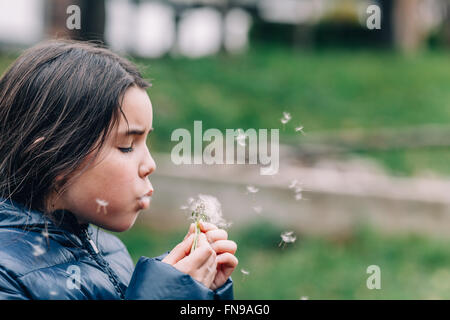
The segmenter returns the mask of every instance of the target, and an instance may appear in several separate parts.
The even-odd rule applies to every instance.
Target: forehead
[[[130,130],[133,129],[141,129],[147,132],[152,126],[153,115],[151,102],[145,90],[134,86],[132,86],[126,90],[123,98],[122,105],[122,109],[127,119]],[[121,117],[118,128],[118,134],[121,135],[125,134],[128,128],[127,123],[121,113]]]

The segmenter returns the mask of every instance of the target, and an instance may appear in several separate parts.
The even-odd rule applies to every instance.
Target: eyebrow
[[[131,129],[125,132],[122,132],[121,135],[129,136],[132,135],[143,135],[145,132],[145,130],[140,128],[131,128]],[[154,128],[150,128],[149,131],[149,133],[153,131]]]

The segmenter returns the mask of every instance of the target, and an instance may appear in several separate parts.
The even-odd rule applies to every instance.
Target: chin
[[[102,227],[110,231],[117,232],[124,232],[130,229],[134,224],[136,220],[137,216],[137,215],[131,219],[124,219],[121,221],[117,221],[117,223],[111,223],[107,225],[105,225]]]

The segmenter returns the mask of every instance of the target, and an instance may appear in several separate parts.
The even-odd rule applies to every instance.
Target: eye
[[[128,153],[133,151],[133,145],[129,146],[131,147],[123,148],[119,148],[121,147],[117,148],[123,153]]]

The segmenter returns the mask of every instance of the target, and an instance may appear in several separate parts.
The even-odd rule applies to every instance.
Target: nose
[[[147,147],[146,149],[146,153],[144,161],[141,164],[139,168],[139,174],[141,178],[145,178],[156,170],[156,164],[149,151]]]

